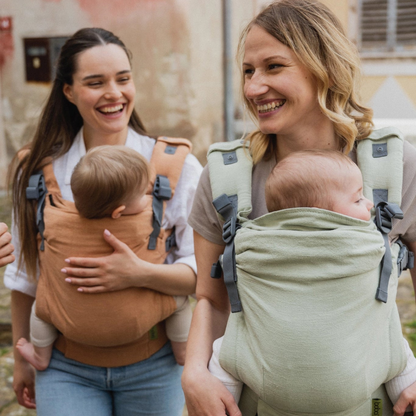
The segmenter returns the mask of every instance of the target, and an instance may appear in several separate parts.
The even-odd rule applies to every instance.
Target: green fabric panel
[[[242,139],[231,142],[216,143],[210,146],[208,153],[208,160],[213,199],[215,199],[224,193],[228,195],[238,195],[238,212],[241,219],[247,218],[252,209],[251,200],[252,164],[252,159],[249,153],[248,149],[244,149]],[[227,165],[224,164],[223,154],[232,151],[236,151],[238,162],[233,164]]]
[[[401,372],[406,362],[399,316],[395,302],[397,287],[397,267],[393,270],[389,286],[389,299],[386,305],[374,299],[379,278],[379,265],[384,252],[383,239],[374,224],[316,208],[299,208],[275,212],[245,223],[236,236],[236,258],[238,277],[238,288],[244,312],[230,315],[220,356],[221,366],[248,385],[268,406],[284,415],[301,413],[327,415],[357,415],[352,411],[365,405],[373,392],[383,383]],[[397,247],[392,247],[393,257],[397,256]]]
[[[390,127],[373,131],[367,140],[357,141],[357,162],[363,176],[364,186],[364,195],[373,202],[373,189],[388,189],[388,196],[389,202],[395,203],[401,206],[403,173],[403,137],[398,129]],[[388,157],[372,158],[372,145],[376,143],[387,143]]]

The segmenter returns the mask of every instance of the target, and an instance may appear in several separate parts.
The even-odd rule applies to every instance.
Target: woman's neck
[[[95,132],[92,132],[85,128],[83,130],[83,135],[85,146],[87,151],[92,148],[97,146],[106,145],[125,145],[128,133],[128,128],[126,125],[126,128],[119,132],[115,133],[103,134],[105,133],[99,134]]]
[[[287,135],[277,135],[277,161],[279,161],[293,152],[310,149],[333,150],[340,150],[340,142],[337,136],[336,136],[333,124],[332,123],[315,130],[305,131],[295,136]]]

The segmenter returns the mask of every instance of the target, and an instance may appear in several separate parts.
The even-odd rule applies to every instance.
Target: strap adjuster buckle
[[[225,243],[227,244],[231,242],[235,236],[236,232],[240,227],[236,216],[232,216],[224,223],[223,228],[223,232],[222,237]]]
[[[155,181],[153,190],[153,194],[157,199],[162,200],[167,200],[171,199],[172,195],[172,191],[170,186],[169,179],[166,177],[161,175],[157,175]]]

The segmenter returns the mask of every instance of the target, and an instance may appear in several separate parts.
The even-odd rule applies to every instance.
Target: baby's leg
[[[221,367],[219,360],[220,351],[223,340],[223,337],[222,337],[215,340],[213,344],[213,353],[209,363],[208,368],[212,375],[218,378],[230,392],[233,396],[237,404],[238,404],[241,395],[243,384],[241,381],[235,378]]]
[[[53,343],[57,337],[57,331],[55,327],[38,318],[35,313],[35,306],[36,302],[33,303],[30,321],[31,339],[31,344],[24,338],[19,339],[16,346],[20,354],[39,371],[45,370],[49,364],[53,347]]]
[[[407,357],[407,364],[404,370],[397,376],[386,383],[385,384],[388,395],[393,404],[395,404],[403,390],[404,390],[411,385],[416,382],[416,359],[413,353],[408,344],[407,340],[403,339],[405,345],[405,349]]]
[[[167,336],[171,342],[173,352],[176,360],[179,365],[184,365],[187,341],[192,317],[192,312],[189,301],[187,296],[173,296],[177,304],[177,309],[170,317],[166,319],[166,328]]]

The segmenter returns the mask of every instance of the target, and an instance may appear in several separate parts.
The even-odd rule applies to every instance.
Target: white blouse
[[[202,167],[194,155],[189,154],[186,158],[173,198],[167,202],[164,218],[162,226],[166,228],[176,227],[175,234],[177,247],[173,249],[164,262],[168,264],[179,263],[188,264],[196,272],[196,265],[193,242],[193,232],[187,221],[191,209],[196,188],[202,171]],[[70,185],[71,176],[75,166],[86,151],[83,135],[81,128],[68,152],[53,162],[53,169],[64,199],[74,201]],[[35,297],[36,293],[37,282],[32,281],[25,271],[24,266],[19,272],[17,266],[19,260],[7,266],[4,275],[4,283],[7,288],[19,291],[31,296]],[[155,144],[155,140],[141,135],[129,128],[128,134],[125,145],[137,151],[149,161]],[[12,243],[15,248],[15,256],[17,260],[20,254],[20,244],[16,225],[12,223]]]

